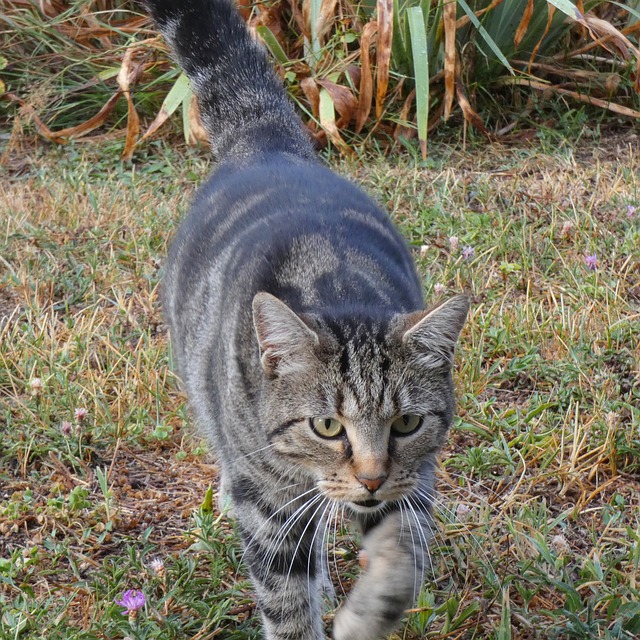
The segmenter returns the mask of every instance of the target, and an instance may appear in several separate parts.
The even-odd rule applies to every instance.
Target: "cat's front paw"
[[[387,633],[382,630],[378,621],[367,612],[359,613],[352,610],[348,604],[338,611],[334,619],[332,636],[334,640],[379,640],[386,637]]]
[[[361,617],[350,611],[347,607],[343,607],[336,614],[334,619],[332,636],[334,640],[368,640],[368,636],[363,631],[363,627]]]

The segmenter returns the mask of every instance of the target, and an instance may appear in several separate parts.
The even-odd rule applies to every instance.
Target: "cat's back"
[[[173,243],[166,268],[165,285],[170,322],[193,327],[223,309],[228,316],[250,308],[249,302],[257,291],[266,291],[287,301],[297,312],[312,312],[346,304],[398,311],[419,309],[422,303],[419,283],[407,248],[386,214],[356,186],[319,164],[284,153],[262,154],[251,162],[222,163],[201,188]]]

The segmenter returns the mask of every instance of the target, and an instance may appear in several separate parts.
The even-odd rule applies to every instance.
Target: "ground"
[[[553,132],[540,131],[532,140],[512,146],[432,143],[426,164],[399,152],[384,159],[330,160],[387,206],[413,248],[430,302],[465,289],[474,301],[457,356],[458,416],[442,458],[438,531],[432,545],[432,578],[399,634],[399,638],[633,638],[640,634],[638,587],[640,556],[640,182],[639,135],[629,130],[572,142]],[[160,141],[140,151],[133,164],[121,164],[116,143],[103,142],[100,146],[26,147],[6,151],[0,199],[0,638],[255,638],[259,628],[233,525],[215,511],[216,469],[204,443],[195,434],[172,367],[158,297],[159,273],[171,234],[194,189],[210,169],[205,150],[176,150]],[[329,555],[339,596],[358,571],[356,539],[337,522]],[[145,608],[128,617],[115,602],[129,588],[145,592]]]

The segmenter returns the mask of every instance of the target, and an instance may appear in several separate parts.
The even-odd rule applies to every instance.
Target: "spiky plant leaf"
[[[409,8],[407,13],[411,36],[412,56],[416,87],[416,111],[418,130],[418,136],[423,159],[427,158],[427,135],[429,111],[429,63],[427,43],[427,33],[425,25],[425,18],[420,6]]]

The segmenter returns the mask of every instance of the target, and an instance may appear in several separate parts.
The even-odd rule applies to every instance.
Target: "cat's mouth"
[[[373,499],[368,499],[370,500],[362,501],[354,501],[354,504],[364,507],[372,507],[377,506],[379,505],[381,501]]]
[[[369,510],[374,510],[381,506],[383,501],[373,499],[369,499],[364,501],[352,501],[351,504],[359,508],[358,510],[362,511]]]

